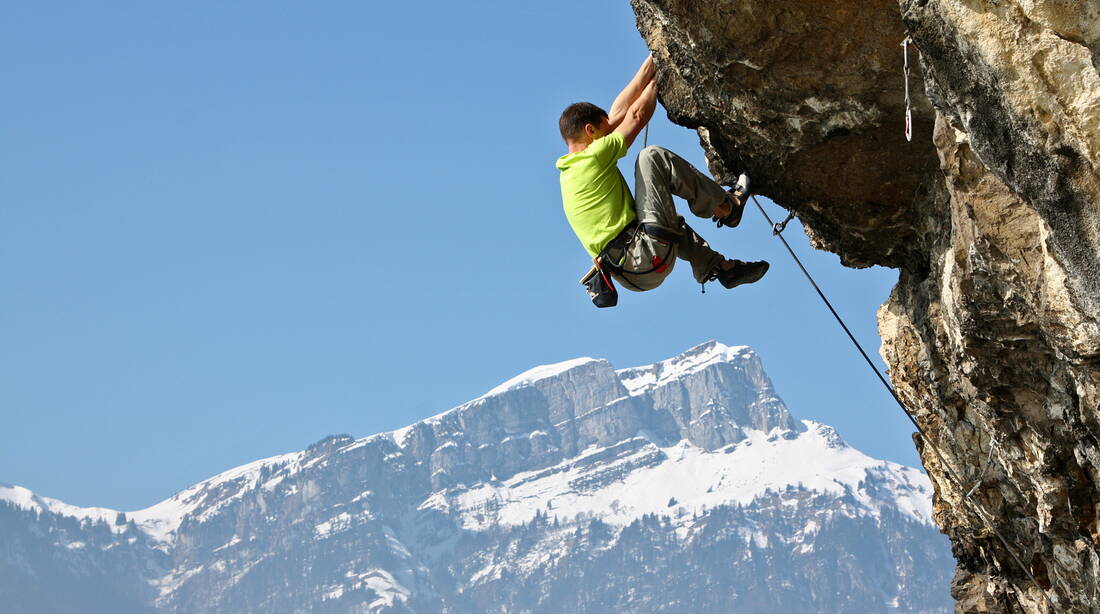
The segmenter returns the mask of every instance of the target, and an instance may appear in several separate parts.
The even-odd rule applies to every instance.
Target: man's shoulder
[[[599,141],[605,141],[606,144],[618,146],[625,143],[625,136],[618,132],[614,132],[614,131],[596,140]]]
[[[625,138],[621,133],[613,132],[596,140],[589,147],[593,152],[594,157],[604,162],[613,162],[625,156],[627,149]]]
[[[556,167],[563,172],[572,169],[597,167],[601,168],[613,166],[614,162],[625,155],[625,142],[621,135],[612,134],[593,141],[586,149],[561,156],[556,163]]]

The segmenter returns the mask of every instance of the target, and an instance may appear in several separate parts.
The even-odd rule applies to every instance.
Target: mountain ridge
[[[935,563],[948,557],[931,523],[931,489],[920,471],[869,457],[848,445],[827,425],[792,418],[751,349],[709,342],[660,363],[616,371],[606,360],[577,359],[530,369],[473,400],[403,428],[356,439],[346,435],[328,436],[304,450],[262,459],[221,472],[141,511],[85,510],[19,493],[21,502],[39,505],[35,514],[0,513],[22,537],[7,547],[65,561],[65,567],[95,574],[93,554],[108,553],[124,581],[107,602],[133,601],[163,612],[324,610],[366,612],[596,611],[586,597],[568,607],[548,601],[545,592],[596,564],[608,580],[592,590],[612,601],[624,590],[638,591],[633,574],[641,563],[597,563],[611,551],[636,561],[651,561],[654,547],[676,555],[684,567],[668,571],[662,582],[694,587],[702,576],[759,584],[755,565],[724,571],[705,568],[705,553],[718,546],[732,559],[762,557],[760,573],[788,578],[791,586],[769,596],[744,587],[745,603],[802,604],[794,583],[813,577],[834,589],[838,579],[824,576],[813,559],[825,550],[851,560],[852,574],[892,588],[852,587],[861,603],[912,602],[918,576],[945,588],[948,580],[935,570],[909,571],[909,542],[922,561]],[[820,598],[816,611],[836,611],[832,599]],[[676,603],[686,608],[698,597],[684,593]],[[16,567],[18,573],[33,577],[35,570]],[[648,598],[634,604],[643,612]],[[10,488],[0,498],[15,499]]]
[[[754,350],[746,346],[726,346],[712,339],[693,347],[675,357],[647,365],[614,370],[608,360],[588,357],[580,357],[533,367],[499,384],[481,396],[429,417],[420,419],[406,426],[356,439],[347,446],[360,446],[378,438],[389,437],[402,448],[404,437],[415,428],[437,422],[444,417],[495,396],[524,387],[533,386],[540,381],[562,375],[574,369],[594,365],[603,365],[632,384],[622,383],[629,394],[623,397],[636,396],[640,393],[671,382],[675,377],[695,372],[713,364],[738,358],[758,359]],[[299,460],[305,451],[296,451],[270,456],[230,468],[189,486],[167,498],[144,508],[126,510],[94,506],[87,507],[71,505],[59,499],[40,495],[22,486],[0,483],[0,499],[26,509],[44,509],[74,518],[111,520],[120,513],[133,517],[159,520],[154,510],[163,510],[171,507],[170,502],[179,500],[203,486],[211,486],[236,479],[264,466],[290,464]],[[664,379],[658,382],[641,381],[657,372],[665,372]],[[317,445],[339,435],[329,435],[311,445]],[[153,535],[162,533],[154,529]]]

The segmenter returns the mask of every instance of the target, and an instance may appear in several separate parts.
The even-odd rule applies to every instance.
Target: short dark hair
[[[576,139],[583,133],[585,124],[592,124],[598,126],[603,118],[608,117],[607,113],[601,108],[589,102],[577,102],[568,106],[561,115],[559,122],[559,126],[562,137],[567,141]]]

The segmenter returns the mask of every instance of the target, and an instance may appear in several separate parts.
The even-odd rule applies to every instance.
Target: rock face
[[[943,614],[950,610],[950,550],[932,522],[931,485],[921,471],[864,456],[825,425],[792,419],[751,349],[708,343],[655,365],[616,371],[604,360],[582,359],[533,369],[468,403],[403,429],[360,439],[333,435],[303,450],[227,470],[145,510],[129,512],[69,506],[18,487],[0,485],[0,609],[6,614],[38,614],[75,611],[108,613],[307,612],[398,614],[730,612]]]
[[[633,0],[639,28],[657,59],[660,97],[672,120],[698,130],[714,174],[728,184],[733,171],[749,170],[760,192],[798,214],[815,246],[836,252],[850,266],[884,265],[900,269],[899,283],[878,314],[884,355],[897,391],[934,445],[917,444],[937,491],[936,520],[952,542],[958,565],[953,590],[959,612],[1100,612],[1100,446],[1100,174],[1100,2],[1052,0],[872,0],[868,2],[769,0]],[[913,142],[903,138],[904,94],[901,40],[910,36]]]

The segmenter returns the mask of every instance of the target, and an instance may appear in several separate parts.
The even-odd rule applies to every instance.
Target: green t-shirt
[[[593,141],[584,151],[564,155],[558,159],[556,165],[559,170],[564,212],[572,228],[589,254],[594,257],[601,251],[609,240],[613,238],[635,218],[634,200],[628,186],[615,162],[626,155],[627,147],[624,137],[616,132]]]

